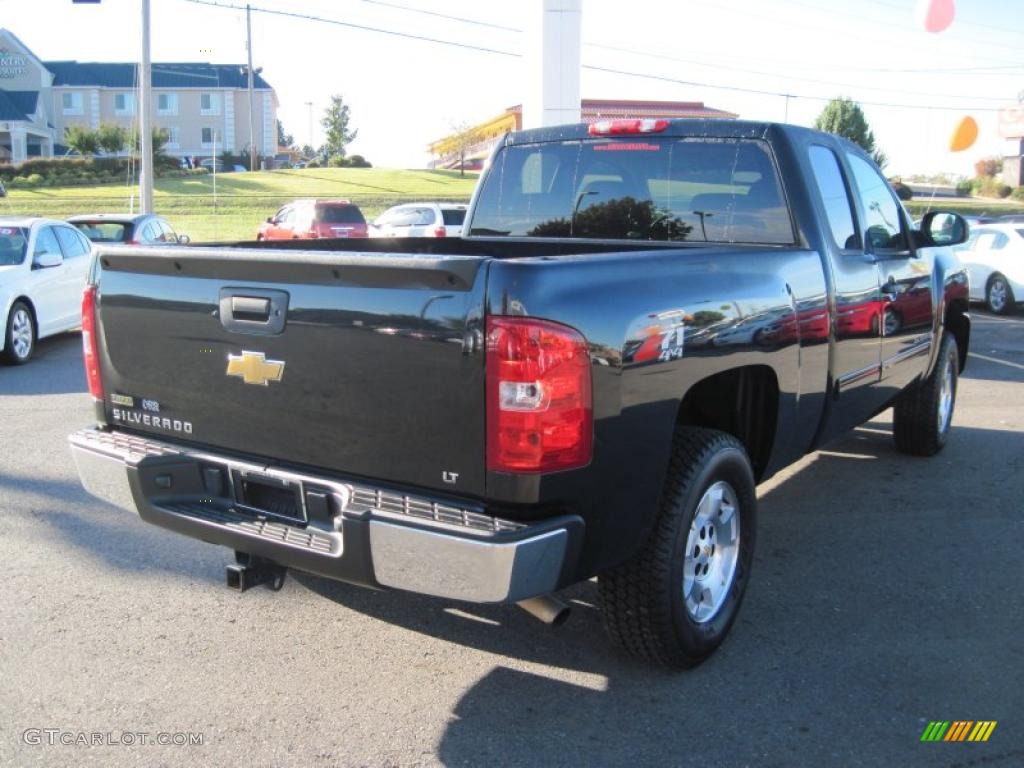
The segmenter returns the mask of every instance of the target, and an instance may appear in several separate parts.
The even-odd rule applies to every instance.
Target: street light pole
[[[308,146],[313,150],[313,111],[312,113],[313,102],[309,101],[304,103],[308,109]]]
[[[257,171],[257,153],[255,143],[254,84],[254,78],[252,48],[251,17],[251,7],[247,3],[246,8],[247,40],[247,48],[248,58],[247,75],[248,79],[247,86],[248,90],[249,124],[250,166],[250,171]]]
[[[141,0],[142,12],[142,57],[139,76],[139,103],[140,201],[140,211],[144,214],[153,213],[153,179],[151,65],[150,52],[150,0]]]

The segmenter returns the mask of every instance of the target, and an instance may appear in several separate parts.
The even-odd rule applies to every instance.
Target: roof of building
[[[248,86],[244,65],[229,65],[202,63],[152,63],[152,84],[154,88],[221,88],[244,89]],[[134,88],[137,83],[137,63],[80,62],[72,61],[43,61],[44,66],[54,75],[54,87],[69,86],[123,88]],[[254,87],[260,89],[272,88],[257,72],[254,76]]]
[[[0,120],[11,121],[22,121],[27,120],[35,113],[39,94],[35,91],[0,91]]]

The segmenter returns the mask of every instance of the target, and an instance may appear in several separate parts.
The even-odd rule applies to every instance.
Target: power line
[[[797,98],[826,102],[831,101],[832,97],[817,96],[804,94],[785,93],[781,92],[735,86],[718,85],[678,79],[659,75],[621,70],[613,68],[586,64],[581,64],[583,69],[684,85],[778,97]],[[1001,108],[987,107],[911,104],[905,104],[886,102],[875,102],[857,99],[858,103],[863,105],[894,108],[919,109],[928,109],[963,112],[998,112]]]
[[[521,29],[470,18],[447,14],[395,3],[387,2],[383,0],[359,0],[360,2],[403,10],[423,15],[441,18],[467,24],[507,31],[516,32],[522,32]]]
[[[942,97],[946,98],[947,94],[932,93],[913,90],[871,86],[810,78],[801,76],[769,72],[765,70],[754,70],[717,63],[713,64],[706,64],[699,61],[660,54],[640,51],[610,45],[591,43],[589,47],[627,53],[663,60],[744,73],[784,78],[790,80],[795,80],[841,88],[858,88],[865,90],[912,95]],[[952,97],[956,98],[974,98],[985,101],[1005,103],[1007,98],[978,96],[976,97]]]
[[[459,48],[515,57],[521,54],[483,46],[478,46],[447,40],[363,25],[308,14],[251,6],[251,11],[261,13],[318,22],[355,29],[383,34],[402,38],[434,43]],[[212,0],[184,0],[185,2],[224,9],[245,10],[246,6]]]
[[[425,42],[512,57],[522,57],[519,53],[481,46],[470,45],[432,37],[412,34],[336,20],[314,15],[252,6],[251,10],[255,12],[329,24]],[[581,68],[594,71],[684,85],[778,97],[797,98],[828,102],[832,97],[827,97],[724,85],[685,80],[641,72],[635,72],[582,63]],[[902,104],[896,103],[858,100],[860,104],[872,106],[913,109],[931,109],[949,111],[998,112],[998,108],[966,106]],[[223,9],[244,10],[245,6],[214,0],[184,0],[190,3]]]

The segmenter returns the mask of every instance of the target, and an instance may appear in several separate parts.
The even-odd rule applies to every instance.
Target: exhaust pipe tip
[[[559,626],[567,620],[571,611],[570,605],[550,595],[544,595],[531,598],[518,602],[517,605],[525,611],[544,623],[553,626]]]

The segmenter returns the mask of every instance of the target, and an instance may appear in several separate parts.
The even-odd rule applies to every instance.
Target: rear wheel
[[[895,403],[893,419],[893,434],[898,449],[905,453],[920,456],[931,456],[937,454],[945,445],[948,435],[955,403],[958,379],[959,361],[957,345],[952,335],[946,332],[942,339],[938,359],[932,372],[928,377],[904,392]]]
[[[613,642],[631,655],[668,666],[689,668],[711,654],[723,641],[737,615],[746,587],[752,562],[756,527],[756,498],[752,468],[743,446],[731,435],[708,429],[679,428],[674,438],[672,456],[655,525],[644,548],[629,561],[600,576],[601,602],[606,628]]]
[[[35,328],[32,315],[27,305],[20,301],[13,304],[7,319],[4,350],[2,356],[4,362],[14,365],[23,364],[31,358],[35,348]]]
[[[986,305],[993,314],[1006,314],[1013,307],[1015,300],[1007,279],[1002,275],[997,273],[991,276],[986,287]]]

